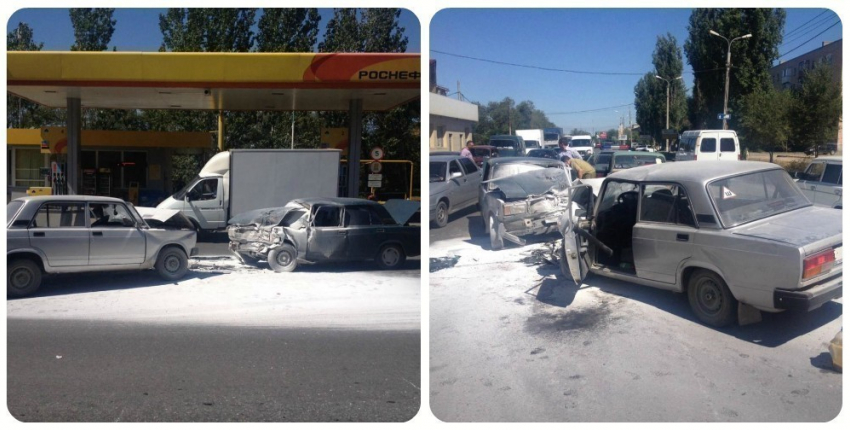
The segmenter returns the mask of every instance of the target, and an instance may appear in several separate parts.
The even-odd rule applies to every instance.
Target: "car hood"
[[[798,246],[802,246],[835,236],[841,237],[842,231],[842,210],[810,206],[771,217],[752,224],[739,227],[734,229],[733,234],[753,237],[786,243]]]
[[[171,209],[166,209],[151,207],[135,207],[136,210],[151,228],[180,229],[194,229],[193,224],[179,210]]]
[[[243,226],[253,225],[262,226],[277,225],[287,213],[297,207],[288,205],[283,207],[266,208],[258,209],[242,213],[235,216],[228,220],[228,225]]]
[[[383,206],[396,222],[398,224],[404,226],[411,218],[415,213],[419,211],[420,206],[420,202],[416,201],[399,199],[392,199],[386,201]]]
[[[567,176],[565,170],[553,167],[536,170],[498,179],[487,181],[500,190],[508,200],[515,199],[525,198],[532,195],[540,195],[552,190],[559,191],[568,188],[570,184]]]

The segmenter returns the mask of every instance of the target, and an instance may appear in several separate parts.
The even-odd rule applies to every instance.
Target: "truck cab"
[[[211,158],[196,177],[180,190],[161,203],[157,207],[163,209],[173,209],[180,210],[195,226],[199,230],[216,230],[225,228],[227,220],[227,209],[229,205],[229,184],[230,152],[221,152]]]

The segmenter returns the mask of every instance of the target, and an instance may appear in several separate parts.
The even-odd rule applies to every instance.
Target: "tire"
[[[406,260],[406,256],[401,246],[396,244],[388,244],[381,248],[376,258],[376,262],[379,267],[384,270],[393,270],[399,268]]]
[[[436,207],[435,222],[437,226],[441,228],[447,225],[448,221],[449,214],[448,205],[445,201],[439,201]]]
[[[500,234],[499,235],[500,222],[491,214],[489,218],[489,234],[490,238],[491,250],[499,250],[504,248],[504,241]]]
[[[175,247],[171,247],[161,250],[156,262],[155,268],[160,277],[168,281],[175,281],[184,277],[188,271],[188,259],[186,254],[182,249]]]
[[[259,262],[259,258],[256,258],[251,256],[246,253],[242,252],[236,252],[237,256],[244,264],[253,266],[257,266]]]
[[[282,244],[281,246],[271,251],[268,255],[268,263],[273,270],[278,273],[294,271],[297,266],[297,251],[291,244]]]
[[[728,287],[721,277],[713,272],[705,270],[699,270],[691,276],[688,285],[688,297],[691,308],[699,320],[708,325],[716,327],[724,327],[736,321],[738,302],[732,294]]]
[[[12,297],[23,297],[34,293],[40,287],[42,276],[42,270],[35,262],[29,259],[18,259],[10,262],[7,268],[7,296]]]

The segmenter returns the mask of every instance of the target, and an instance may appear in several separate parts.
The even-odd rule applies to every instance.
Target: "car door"
[[[464,207],[467,203],[468,196],[466,193],[467,189],[463,186],[468,184],[468,180],[460,163],[459,159],[449,161],[448,172],[449,177],[448,181],[452,188],[448,197],[451,205],[450,210],[452,212]]]
[[[696,159],[702,161],[715,160],[719,158],[718,137],[717,133],[705,133],[701,138],[695,153],[696,155]]]
[[[675,285],[678,266],[692,255],[697,231],[692,209],[687,195],[680,185],[669,183],[654,183],[642,185],[637,221],[632,232],[633,257],[636,273],[639,278]]]
[[[810,186],[813,187],[814,197],[813,201],[816,205],[832,207],[841,206],[842,190],[842,163],[825,162],[823,172],[820,178],[820,181],[811,183]]]
[[[136,264],[140,264],[144,262],[146,251],[146,239],[131,213],[124,204],[108,202],[89,202],[87,211],[91,233],[90,238],[89,266]]]
[[[461,191],[463,198],[463,205],[467,206],[477,201],[477,194],[481,179],[481,173],[475,164],[468,159],[463,158],[458,160],[460,163],[464,173],[463,179],[460,184]]]
[[[559,227],[563,237],[560,258],[560,267],[563,275],[575,281],[576,285],[580,285],[589,272],[591,261],[587,241],[580,235],[576,226],[581,225],[595,209],[594,199],[592,187],[588,184],[582,184],[574,182],[568,192],[569,199],[568,210],[564,212],[559,221]]]
[[[381,244],[386,240],[386,229],[383,223],[369,207],[364,205],[357,205],[355,206],[346,206],[344,213],[344,219],[343,226],[347,231],[347,258],[351,260],[362,260],[374,258],[377,253]]]
[[[223,204],[223,182],[221,178],[210,178],[200,180],[187,194],[187,199],[186,204],[189,210],[201,223],[201,225],[211,229],[216,229],[225,227],[225,212]]]
[[[306,254],[309,261],[345,260],[347,252],[347,229],[342,227],[342,207],[337,205],[328,205],[318,204],[313,206],[311,213],[311,220],[308,232]]]
[[[806,170],[801,174],[797,184],[805,196],[814,204],[816,204],[816,197],[818,186],[824,173],[826,165],[825,161],[821,160],[817,160],[810,163]]]
[[[739,159],[739,155],[740,151],[737,143],[735,138],[731,135],[720,135],[719,142],[718,155],[718,159],[722,160],[731,161],[736,161]]]
[[[88,265],[89,257],[89,231],[86,224],[85,207],[85,202],[79,201],[68,201],[64,202],[47,202],[43,203],[30,223],[28,230],[30,246],[39,251],[45,256],[49,265],[55,267],[71,267]]]

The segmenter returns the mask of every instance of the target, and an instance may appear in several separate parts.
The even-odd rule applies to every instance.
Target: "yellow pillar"
[[[218,148],[220,152],[226,150],[224,143],[224,120],[222,111],[218,111],[218,115],[217,119],[218,127],[217,138]]]

